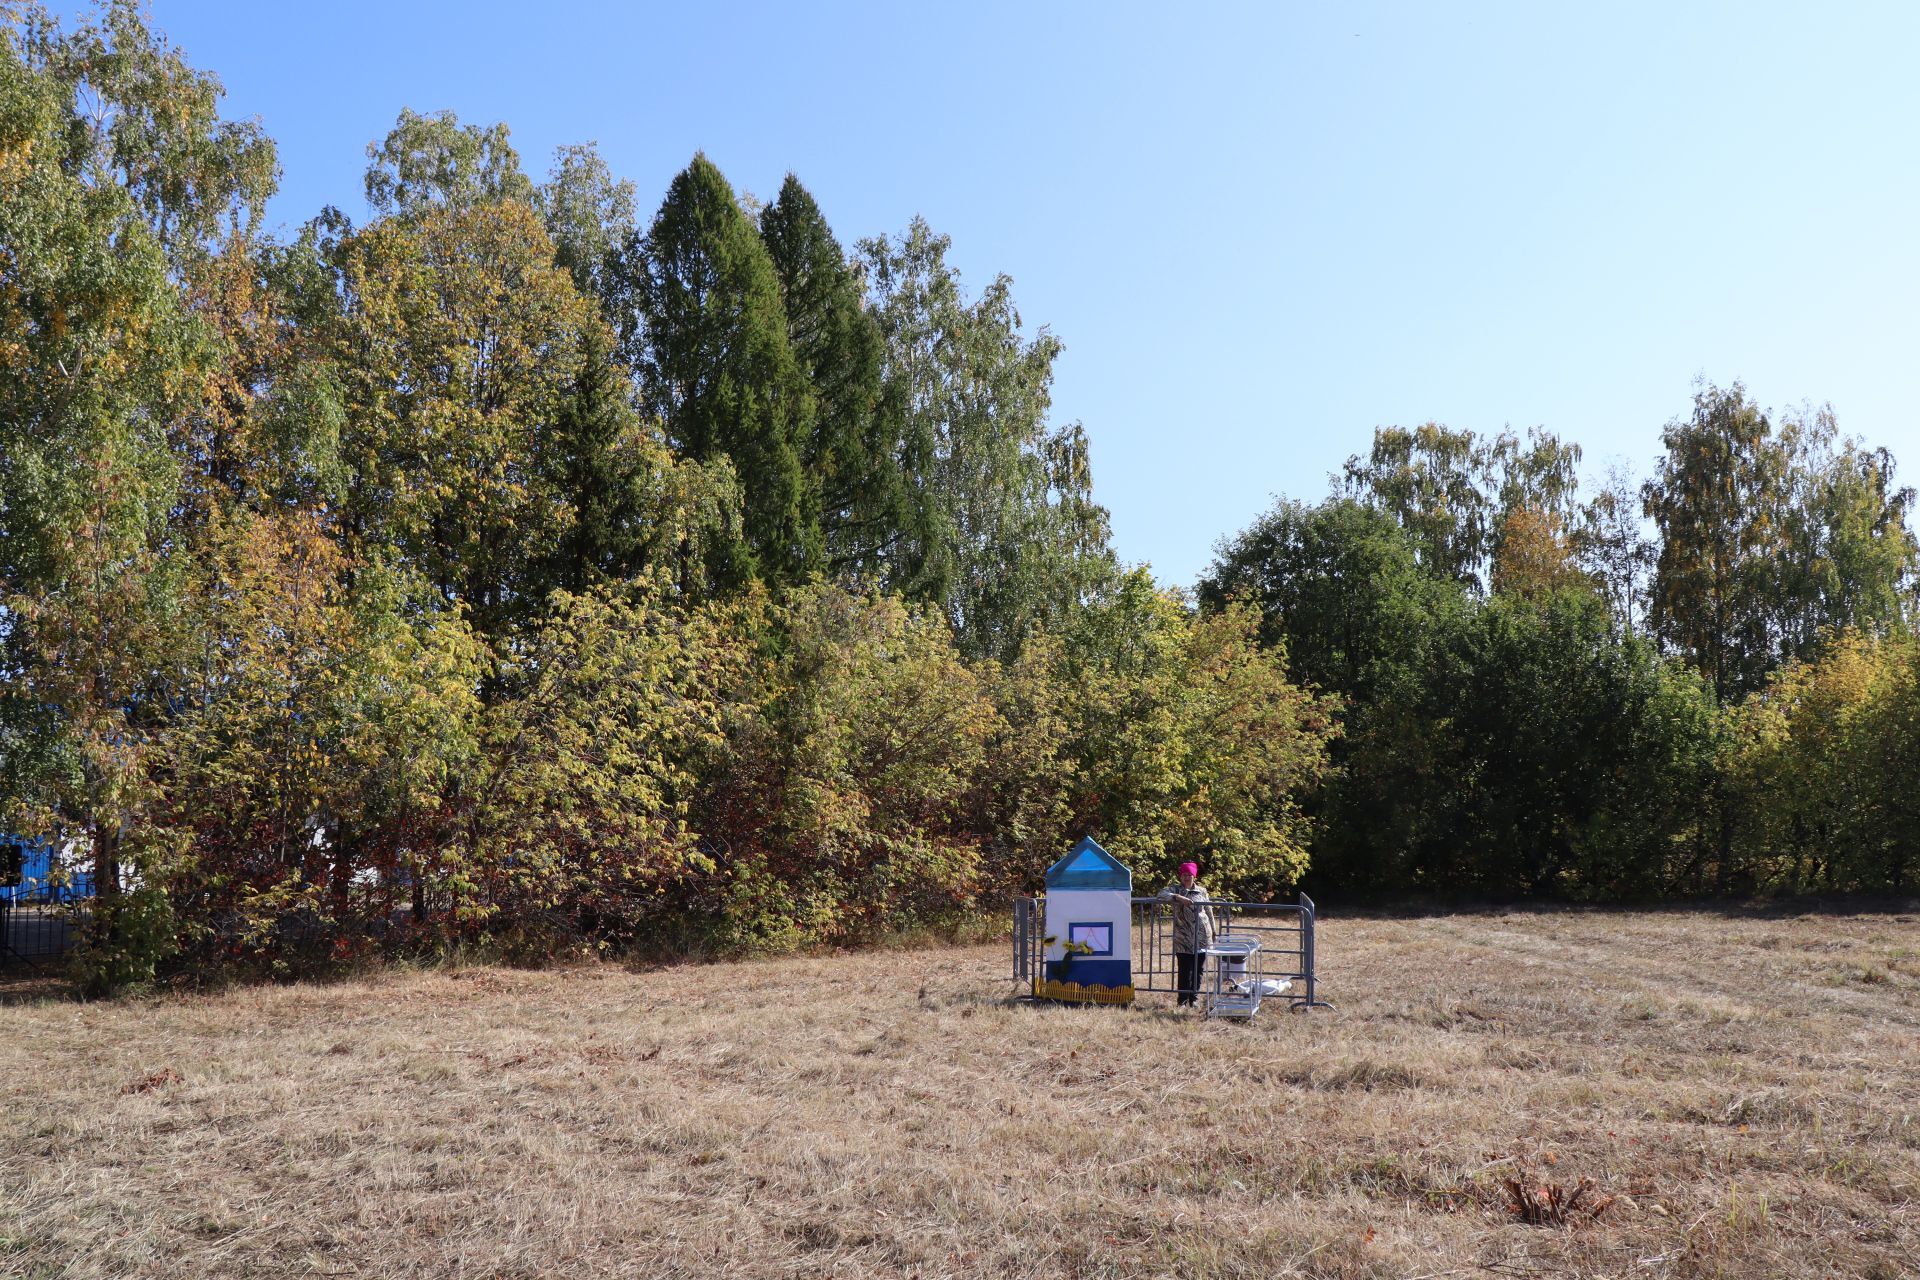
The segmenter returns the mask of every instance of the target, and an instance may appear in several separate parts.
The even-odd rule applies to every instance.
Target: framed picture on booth
[[[1091,949],[1087,954],[1112,956],[1112,921],[1095,922],[1076,922],[1068,924],[1068,942],[1084,944]]]

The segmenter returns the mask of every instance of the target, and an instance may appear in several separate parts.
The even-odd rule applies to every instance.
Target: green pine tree
[[[775,202],[762,215],[759,227],[780,282],[792,349],[815,394],[817,412],[803,458],[819,494],[818,514],[829,570],[844,577],[875,575],[899,537],[905,511],[896,416],[883,411],[884,337],[874,317],[863,305],[860,282],[813,198],[793,174],[788,175]]]
[[[570,394],[556,421],[554,466],[557,481],[573,507],[573,522],[559,540],[547,586],[577,591],[605,577],[627,578],[643,567],[646,532],[643,505],[647,472],[666,461],[646,451],[647,437],[628,398],[626,376],[612,356],[613,337],[603,326],[593,325],[586,330],[584,358]]]
[[[640,371],[643,397],[665,424],[671,444],[684,456],[702,463],[724,458],[732,464],[743,497],[746,556],[733,558],[735,575],[756,572],[771,583],[801,581],[822,564],[822,542],[815,498],[803,460],[813,429],[814,403],[805,377],[791,349],[777,275],[764,245],[719,169],[701,153],[674,180],[640,250],[634,292],[640,327],[648,339]]]

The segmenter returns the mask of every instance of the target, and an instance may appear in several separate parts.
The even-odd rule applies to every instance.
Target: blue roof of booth
[[[1048,890],[1073,889],[1132,891],[1131,872],[1091,838],[1082,839],[1068,854],[1050,867],[1045,874],[1045,883]]]

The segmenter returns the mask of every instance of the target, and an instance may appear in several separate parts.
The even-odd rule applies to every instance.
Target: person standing
[[[1205,962],[1204,950],[1214,942],[1215,924],[1208,892],[1198,881],[1198,864],[1189,860],[1180,865],[1177,884],[1168,885],[1158,896],[1159,900],[1171,904],[1173,909],[1173,944],[1177,965],[1177,1006],[1196,1005]]]

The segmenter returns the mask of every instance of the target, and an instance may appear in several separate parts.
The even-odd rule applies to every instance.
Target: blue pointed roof
[[[1131,891],[1132,884],[1130,871],[1090,837],[1086,837],[1044,873],[1047,890],[1066,889],[1090,889]]]

